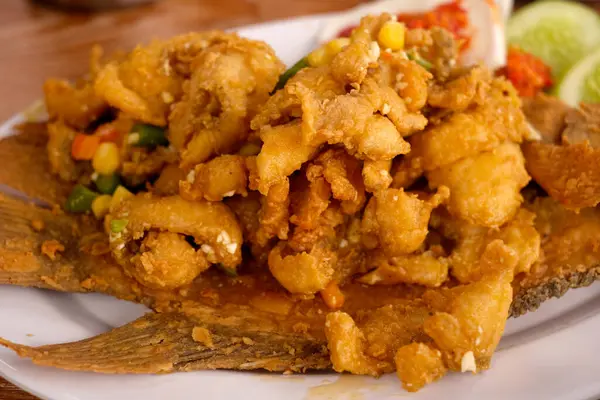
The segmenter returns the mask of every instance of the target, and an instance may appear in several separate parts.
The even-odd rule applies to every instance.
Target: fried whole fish
[[[3,194],[0,198],[0,284],[37,287],[66,292],[99,292],[148,305],[159,313],[150,313],[122,327],[83,341],[34,348],[1,340],[0,344],[8,347],[39,364],[74,370],[96,371],[106,373],[150,373],[224,368],[241,370],[264,369],[271,371],[300,371],[331,368],[331,364],[323,331],[323,318],[306,312],[300,317],[293,317],[284,312],[263,311],[258,308],[234,303],[216,308],[209,297],[198,296],[192,301],[189,296],[146,289],[130,278],[102,252],[102,233],[84,218],[59,213]],[[566,210],[550,198],[538,198],[529,202],[528,207],[539,216],[536,227],[542,236],[543,259],[535,265],[530,274],[516,277],[514,285],[514,298],[509,315],[515,317],[536,309],[546,299],[562,296],[568,289],[588,285],[598,278],[600,271],[600,251],[594,251],[600,239],[600,213],[592,208],[579,214]],[[65,246],[54,259],[43,251],[43,244],[53,240]],[[198,289],[195,293],[201,293],[207,289]]]

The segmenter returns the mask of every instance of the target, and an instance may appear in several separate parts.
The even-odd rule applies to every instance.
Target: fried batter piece
[[[406,59],[404,54],[398,53],[388,53],[383,53],[379,64],[380,68],[379,74],[374,76],[382,86],[388,86],[393,88],[404,101],[409,112],[416,112],[422,109],[427,103],[428,91],[429,84],[433,77],[431,73],[414,61]]]
[[[317,151],[317,147],[309,145],[302,145],[302,134],[300,124],[296,123],[291,123],[261,130],[260,134],[263,144],[260,152],[256,158],[256,165],[259,179],[258,184],[258,189],[263,195],[267,194],[271,186],[285,178],[300,168],[302,164],[313,158]]]
[[[266,100],[283,70],[283,65],[269,46],[263,42],[237,38],[237,39],[215,44],[203,50],[192,64],[192,77],[185,83],[183,99],[174,106],[169,119],[169,140],[181,151],[182,165],[185,169],[205,161],[213,155],[227,153],[235,149],[248,137],[250,130],[249,122]]]
[[[573,209],[577,209],[596,206],[600,201],[600,149],[593,148],[588,142],[578,144],[561,146],[540,142],[528,142],[523,147],[523,151],[527,164],[527,169],[535,181],[547,191],[551,196],[559,201],[566,207]]]
[[[248,170],[245,157],[236,155],[224,155],[215,158],[208,162],[196,165],[192,172],[188,174],[189,179],[183,180],[179,183],[180,195],[184,198],[190,200],[204,199],[210,201],[220,201],[224,198],[233,196],[237,194],[247,196],[248,176]]]
[[[241,262],[242,231],[235,216],[227,206],[221,203],[209,202],[189,202],[177,196],[155,198],[149,194],[141,194],[123,202],[110,215],[112,222],[120,220],[125,227],[118,231],[112,230],[110,236],[110,247],[115,260],[130,274],[141,283],[149,287],[160,288],[175,288],[191,282],[198,274],[213,264],[220,263],[226,268],[235,269]],[[191,237],[198,250],[186,240],[187,235]]]
[[[518,144],[506,142],[491,151],[460,160],[449,166],[428,172],[427,177],[430,188],[436,188],[442,185],[447,186],[450,190],[450,197],[447,207],[450,213],[457,218],[465,220],[471,223],[488,227],[497,227],[509,221],[516,213],[523,199],[519,191],[531,180],[525,169],[525,161]]]
[[[83,82],[76,86],[64,80],[54,79],[47,79],[43,86],[45,105],[51,120],[60,119],[68,125],[76,129],[84,129],[92,122],[99,118],[108,108],[108,104],[101,98],[97,96],[92,85],[88,82]]]
[[[434,292],[427,292],[424,296],[425,301],[439,311],[424,321],[424,332],[433,339],[435,344],[441,351],[445,363],[450,370],[476,373],[483,369],[489,368],[490,359],[503,333],[512,298],[512,287],[513,273],[517,260],[515,253],[499,241],[494,242],[496,257],[496,270],[486,275],[479,281],[466,285]]]
[[[416,392],[424,386],[435,381],[444,376],[447,372],[447,368],[444,364],[441,351],[426,344],[415,342],[400,348],[395,355],[395,360],[396,372],[403,385],[404,389],[410,392]]]
[[[492,78],[489,69],[481,65],[463,69],[465,70],[458,69],[455,76],[451,76],[448,81],[441,83],[435,83],[430,86],[427,98],[427,102],[430,106],[450,110],[456,112],[460,112],[465,110],[472,105],[480,105],[484,103],[490,88],[490,82]]]
[[[464,221],[454,219],[444,212],[437,212],[432,216],[431,225],[449,239],[457,242],[448,260],[451,267],[452,275],[462,283],[478,282],[491,269],[495,268],[494,245],[490,245],[496,240],[500,240],[517,255],[518,259],[514,274],[527,273],[540,256],[540,248],[541,238],[534,225],[535,215],[522,207],[513,219],[497,229],[492,229],[470,224]]]
[[[447,200],[450,195],[447,187],[440,186],[437,193],[422,201],[417,194],[404,192],[404,189],[388,189],[375,193],[368,203],[363,216],[361,226],[363,246],[368,249],[380,248],[387,256],[392,257],[412,253],[421,247],[427,235],[429,218],[432,210]]]
[[[102,66],[95,77],[94,88],[96,95],[112,106],[130,115],[137,120],[160,126],[166,126],[171,103],[181,97],[183,78],[172,70],[165,49],[168,42],[156,40],[144,46],[138,46],[132,51],[120,62],[112,61]]]
[[[421,133],[415,134],[410,138],[411,150],[409,154],[401,159],[394,169],[394,178],[393,187],[408,187],[423,173],[443,167],[465,158],[473,156],[483,151],[489,151],[507,140],[519,143],[529,132],[523,115],[520,109],[520,100],[514,88],[506,80],[496,77],[491,83],[491,88],[483,104],[472,109],[461,113],[455,113],[439,124],[431,126]]]
[[[311,294],[321,290],[325,289],[332,279],[334,272],[333,266],[334,266],[337,258],[335,253],[325,247],[319,246],[313,246],[310,252],[303,252],[286,254],[286,246],[284,242],[280,242],[269,254],[268,261],[269,269],[278,282],[286,289],[292,293]]]
[[[376,161],[366,160],[363,164],[362,176],[366,191],[372,193],[386,189],[391,185],[393,179],[390,173],[392,162],[391,160],[386,160]]]
[[[287,239],[289,228],[289,213],[290,199],[289,197],[290,185],[289,181],[286,177],[283,181],[272,186],[266,196],[261,197],[261,209],[259,215],[260,227],[257,232],[257,240],[259,245],[265,246],[269,240],[276,237],[282,240]]]
[[[368,68],[372,68],[377,66],[377,62],[380,55],[380,49],[378,44],[375,40],[380,29],[383,24],[392,18],[390,14],[385,13],[379,16],[366,16],[362,18],[358,27],[354,29],[351,35],[351,43],[347,46],[332,60],[331,65],[333,76],[337,81],[350,84],[361,84],[367,75]]]
[[[358,282],[371,285],[395,285],[401,283],[417,284],[429,287],[440,287],[448,278],[449,260],[436,252],[432,251],[427,251],[420,254],[413,254],[388,258],[380,256],[375,256],[373,261],[368,263],[368,265],[377,267],[374,270],[364,275],[357,280]]]
[[[330,149],[320,154],[314,161],[314,165],[322,167],[322,175],[327,183],[330,185],[333,198],[340,201],[343,212],[350,215],[355,213],[361,210],[366,200],[365,188],[363,184],[360,161],[349,155],[343,149]],[[312,174],[316,176],[317,172]]]

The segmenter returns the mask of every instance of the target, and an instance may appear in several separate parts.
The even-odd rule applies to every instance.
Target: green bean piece
[[[136,147],[147,147],[152,148],[158,146],[168,146],[169,143],[166,137],[164,128],[152,125],[138,123],[133,126],[131,131],[128,136],[127,140],[130,145]]]
[[[309,65],[307,57],[304,57],[291,67],[287,70],[280,76],[279,80],[276,85],[275,88],[271,94],[283,88],[289,79],[290,79],[295,75],[302,69],[308,67]]]
[[[65,206],[65,210],[69,212],[76,213],[83,213],[87,212],[91,210],[92,203],[99,194],[80,184],[78,184],[73,188],[66,201]]]
[[[103,194],[110,194],[112,195],[121,182],[120,178],[118,174],[112,174],[108,175],[100,174],[94,181],[96,187],[99,192]]]
[[[427,70],[430,71],[434,68],[433,64],[423,58],[419,55],[413,52],[409,52],[408,51],[407,56],[410,60],[414,61],[421,66]]]
[[[111,232],[115,233],[119,233],[123,231],[126,227],[128,223],[128,220],[124,219],[114,219],[110,221],[110,228]]]

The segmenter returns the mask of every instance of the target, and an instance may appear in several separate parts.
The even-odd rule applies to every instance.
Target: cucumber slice
[[[558,96],[566,103],[572,106],[578,106],[579,102],[600,103],[600,47],[592,53],[575,64],[566,74],[556,90]]]
[[[600,16],[591,8],[569,1],[540,1],[518,10],[510,19],[507,26],[507,42],[517,46],[539,57],[552,68],[553,76],[556,80],[560,79],[573,64],[586,55],[600,43]]]

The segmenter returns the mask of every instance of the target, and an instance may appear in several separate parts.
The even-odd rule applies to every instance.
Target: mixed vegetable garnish
[[[121,178],[120,170],[123,164],[123,157],[128,153],[130,148],[144,148],[151,151],[160,146],[165,147],[169,145],[163,128],[151,125],[139,123],[134,124],[129,133],[124,135],[110,123],[99,126],[93,133],[77,133],[72,141],[71,155],[74,160],[90,163],[93,170],[88,185],[78,184],[74,187],[65,204],[65,209],[70,212],[77,213],[91,212],[99,219],[103,218],[107,213],[124,199],[133,195]]]

